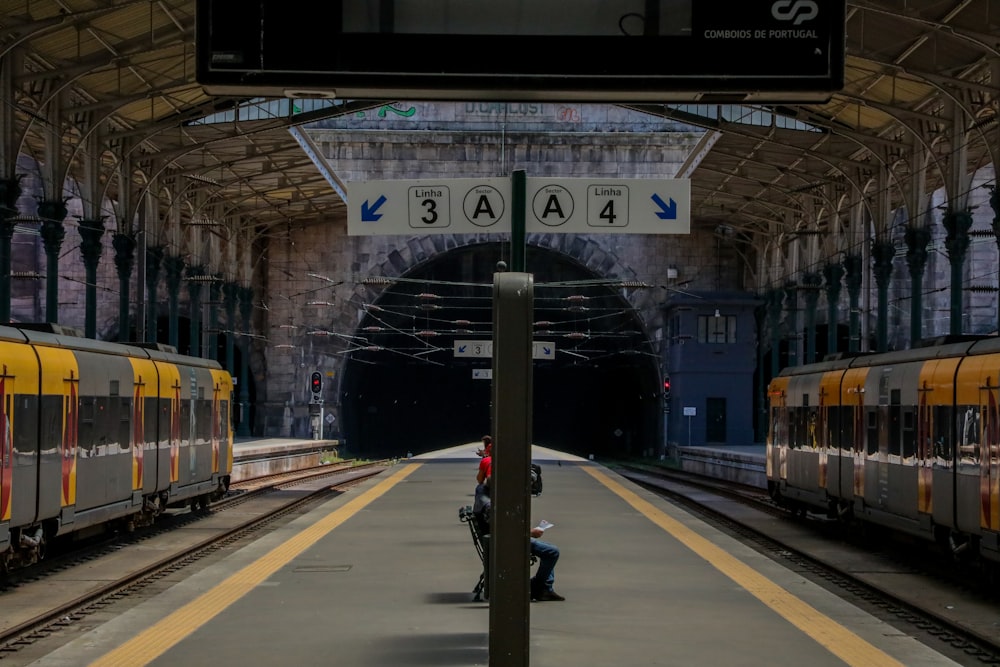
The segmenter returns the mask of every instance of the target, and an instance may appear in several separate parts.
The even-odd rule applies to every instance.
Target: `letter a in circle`
[[[548,199],[542,214],[541,218],[548,218],[550,213],[557,215],[561,219],[565,218],[563,211],[558,199],[555,195],[551,195]]]
[[[494,212],[492,206],[487,197],[483,194],[479,199],[472,216],[474,218],[478,218],[482,215],[487,215],[492,221],[497,217]]]

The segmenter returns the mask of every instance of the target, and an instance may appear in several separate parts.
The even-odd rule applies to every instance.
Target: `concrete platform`
[[[324,456],[336,453],[340,444],[340,440],[316,440],[269,438],[245,438],[234,441],[234,459],[231,477],[233,483],[262,476],[304,469],[320,465]]]
[[[717,445],[682,447],[676,449],[676,458],[684,471],[714,478],[726,480],[764,489],[767,488],[765,446],[761,444],[747,445],[721,446]]]
[[[471,593],[481,569],[466,526],[458,520],[458,507],[471,503],[477,462],[475,442],[405,461],[163,593],[35,663],[40,667],[90,665],[283,666],[414,666],[489,665],[489,603],[473,602]],[[542,465],[546,491],[532,501],[533,523],[545,518],[555,524],[545,536],[563,551],[556,570],[556,589],[567,601],[530,604],[530,664],[548,667],[802,664],[818,667],[850,665],[949,665],[954,663],[674,506],[595,463],[535,447],[532,458]]]

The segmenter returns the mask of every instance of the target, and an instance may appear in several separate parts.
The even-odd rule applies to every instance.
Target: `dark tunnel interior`
[[[352,455],[371,457],[405,456],[477,440],[491,430],[491,380],[472,377],[491,368],[491,359],[455,356],[455,341],[490,341],[492,334],[493,275],[507,244],[487,243],[444,252],[385,287],[373,304],[365,304],[365,315],[350,344],[341,388],[342,432]],[[528,246],[525,269],[534,276],[534,340],[555,343],[554,359],[535,359],[533,381],[533,443],[580,455],[611,456],[637,455],[656,449],[661,439],[661,395],[658,362],[641,321],[623,295],[622,289],[558,252]]]

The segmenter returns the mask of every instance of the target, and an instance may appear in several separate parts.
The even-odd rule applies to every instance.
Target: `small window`
[[[119,380],[111,380],[109,388],[109,396],[120,396],[119,390],[120,392],[119,385]]]
[[[716,314],[718,315],[701,315],[698,319],[698,342],[710,344],[732,344],[736,342],[736,316]]]

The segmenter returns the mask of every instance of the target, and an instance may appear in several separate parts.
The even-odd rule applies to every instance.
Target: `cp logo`
[[[792,21],[795,26],[807,21],[818,17],[818,4],[812,0],[777,0],[772,6],[772,15],[776,20],[785,21]]]

